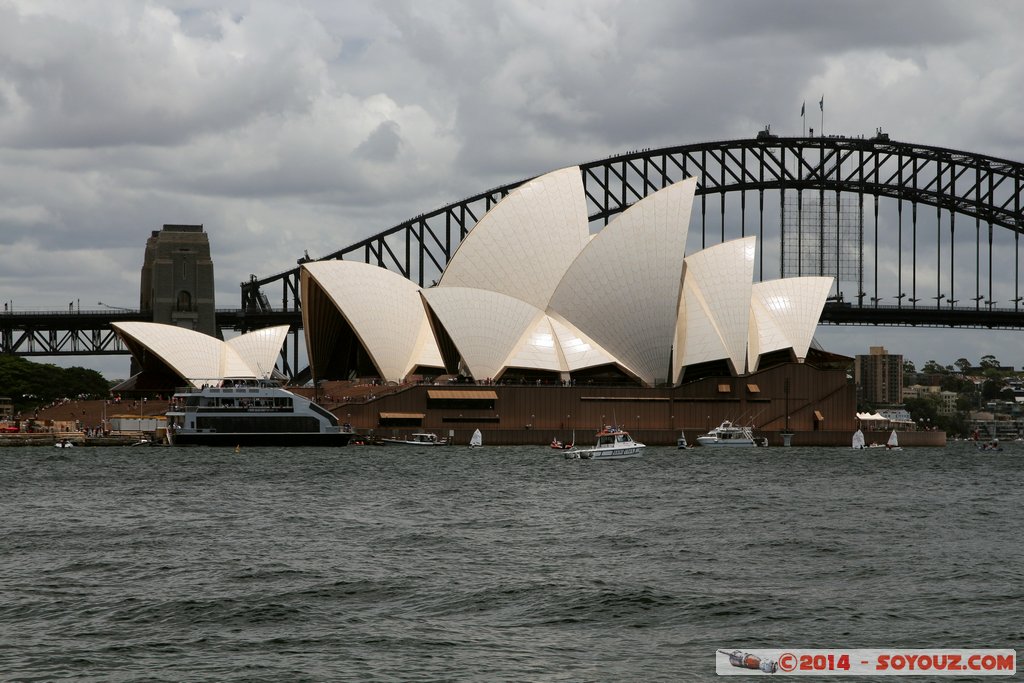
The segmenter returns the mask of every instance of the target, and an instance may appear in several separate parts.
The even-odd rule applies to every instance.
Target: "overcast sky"
[[[767,123],[783,135],[801,134],[799,107],[807,101],[809,125],[817,124],[817,103],[824,94],[827,132],[868,135],[881,125],[896,139],[1023,160],[1024,2],[999,2],[651,1],[434,0],[415,2],[308,0],[0,0],[0,298],[18,310],[137,305],[145,239],[165,223],[202,223],[209,235],[216,270],[218,308],[239,306],[239,281],[291,269],[301,254],[324,255],[414,216],[498,185],[634,149],[750,137]],[[853,356],[878,343],[921,364],[932,358],[944,364],[993,352],[1002,362],[1024,366],[1024,334],[819,327],[819,339],[828,349]],[[110,378],[126,375],[128,360],[78,358],[71,363],[99,369]]]

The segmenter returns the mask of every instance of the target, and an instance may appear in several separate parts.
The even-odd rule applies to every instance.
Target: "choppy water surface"
[[[109,448],[0,449],[0,680],[154,681],[703,680],[713,678],[715,647],[1016,647],[1024,640],[1021,530],[1024,444],[1009,444],[1003,453],[980,454],[964,444],[941,449],[909,449],[900,453],[802,448],[733,451],[650,449],[642,460],[569,462],[548,448],[433,449],[360,447],[333,450]]]

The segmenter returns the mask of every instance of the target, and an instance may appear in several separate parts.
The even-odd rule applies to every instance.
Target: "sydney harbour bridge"
[[[837,282],[820,320],[823,324],[1024,329],[1020,239],[1024,223],[1024,163],[947,148],[895,141],[880,130],[870,136],[778,137],[766,129],[753,138],[638,150],[580,165],[593,231],[645,196],[686,177],[697,176],[698,182],[689,233],[688,251],[744,236],[757,236],[755,280],[798,275],[832,275]],[[522,179],[422,214],[320,258],[362,261],[388,268],[425,287],[436,281],[463,238],[489,209],[527,179]],[[79,356],[129,353],[109,326],[115,321],[152,319],[147,311],[109,309],[88,311],[12,312],[0,314],[0,352],[26,356]],[[286,375],[299,368],[301,312],[298,265],[290,270],[241,282],[240,308],[216,310],[218,331],[243,331],[287,323],[293,330],[281,360]]]

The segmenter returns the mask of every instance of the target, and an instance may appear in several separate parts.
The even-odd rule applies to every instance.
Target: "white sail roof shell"
[[[251,370],[255,371],[260,378],[269,378],[273,373],[276,363],[289,330],[289,325],[280,325],[257,330],[226,340],[225,343],[232,348]]]
[[[752,290],[749,351],[748,363],[754,368],[759,355],[791,347],[799,360],[805,358],[833,282],[832,277],[797,277],[765,281],[754,284]]]
[[[460,287],[436,287],[422,290],[422,296],[454,343],[463,361],[475,379],[498,378],[507,365],[508,360],[531,332],[535,330],[545,316],[542,310],[514,297],[493,291]],[[559,369],[557,358],[553,352],[545,353],[538,346],[535,350],[537,367],[554,370]]]
[[[440,351],[429,329],[429,323],[419,294],[420,288],[413,282],[397,274],[380,267],[356,261],[328,260],[304,263],[302,269],[324,292],[351,327],[383,378],[399,382],[418,365],[443,367]],[[304,327],[310,328],[308,321],[304,321]]]
[[[555,371],[566,373],[597,366],[618,363],[615,359],[598,345],[570,324],[549,315],[543,315],[538,322],[514,347],[505,364],[506,368],[526,368]],[[630,368],[623,367],[627,372]]]
[[[506,367],[526,368],[551,371],[566,372],[567,367],[549,317],[543,314],[535,326],[527,331],[525,335],[516,343],[506,361]]]
[[[625,366],[632,368],[645,383],[654,384],[666,380],[670,369],[671,348],[675,339],[683,261],[696,179],[690,178],[674,184],[648,196],[627,209],[589,242],[568,269],[551,299],[549,309],[572,323]]]
[[[542,176],[513,191],[478,222],[454,255],[436,287],[425,289],[386,269],[348,260],[305,263],[302,273],[303,289],[315,304],[303,308],[304,319],[313,310],[331,316],[323,327],[327,345],[340,321],[330,309],[334,306],[367,350],[382,377],[399,380],[418,365],[444,367],[436,338],[443,327],[469,372],[477,379],[498,377],[510,367],[564,373],[612,363],[649,385],[671,378],[678,381],[685,366],[726,359],[738,374],[755,367],[761,354],[790,347],[799,358],[805,357],[831,283],[831,278],[794,278],[753,285],[755,237],[726,242],[683,258],[696,179],[683,180],[640,200],[593,237],[588,232],[586,203],[579,168],[573,167]],[[316,327],[305,319],[308,342]]]
[[[461,287],[488,290],[517,298],[543,311],[566,270],[590,239],[587,208],[580,169],[571,167],[540,176],[518,187],[495,206],[473,227],[450,260],[439,282],[438,287]]]
[[[681,298],[679,304],[679,324],[676,337],[676,352],[673,370],[674,377],[678,378],[684,366],[728,358],[737,374],[744,372],[749,325],[756,238],[748,237],[709,247],[686,258]]]
[[[564,361],[566,370],[570,372],[587,368],[610,364],[622,364],[590,338],[579,330],[575,326],[553,314],[549,313],[547,317],[556,338],[560,353]],[[622,367],[628,372],[635,374],[629,367]]]
[[[224,379],[265,379],[273,372],[273,363],[266,364],[266,359],[272,355],[275,359],[289,326],[281,326],[246,334],[227,342],[222,341],[203,333],[172,325],[147,322],[116,322],[110,324],[121,335],[135,341],[157,357],[189,383],[196,387],[209,383],[215,383]],[[272,347],[276,340],[277,348]]]
[[[474,377],[479,379],[500,377],[508,368],[524,368],[563,373],[618,362],[611,355],[568,322],[549,315],[525,302],[498,293],[468,288],[436,287],[423,290],[424,299],[456,346],[463,361]]]

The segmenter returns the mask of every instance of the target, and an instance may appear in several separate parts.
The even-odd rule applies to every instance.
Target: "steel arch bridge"
[[[778,137],[766,130],[752,138],[639,150],[580,165],[593,230],[644,197],[686,177],[698,177],[688,251],[746,235],[758,237],[757,279],[793,274],[823,274],[824,240],[816,241],[822,253],[808,266],[798,261],[785,272],[786,214],[795,212],[801,229],[819,213],[818,230],[827,228],[821,208],[830,199],[847,201],[856,217],[853,244],[832,245],[853,268],[838,279],[834,298],[826,305],[820,322],[829,324],[1024,329],[1020,239],[1024,224],[1024,164],[990,156],[891,140],[879,131],[874,136]],[[490,208],[529,178],[492,189],[413,218],[323,257],[362,261],[388,268],[425,287],[438,278],[465,235]],[[0,315],[0,352],[18,355],[96,355],[129,353],[109,327],[117,319],[147,320],[147,311],[5,312]],[[299,367],[301,308],[297,268],[241,283],[241,308],[216,311],[218,329],[244,331],[288,323],[292,329],[292,349],[282,349],[284,373]]]
[[[580,165],[593,228],[606,223],[638,200],[681,179],[696,175],[698,182],[688,250],[748,235],[758,236],[757,279],[800,274],[837,274],[825,271],[826,258],[817,259],[812,269],[797,263],[785,273],[783,215],[794,207],[799,217],[806,205],[811,223],[824,200],[843,197],[854,206],[856,243],[829,246],[856,264],[855,275],[840,281],[820,321],[833,324],[1024,329],[1024,311],[1021,306],[1020,237],[1024,222],[1024,164],[964,151],[894,141],[879,130],[874,136],[778,137],[765,130],[754,138],[639,150]],[[488,210],[528,178],[486,191],[418,216],[321,258],[357,260],[389,268],[424,287],[437,279],[465,235]],[[298,268],[241,283],[241,316],[256,326],[263,315],[300,310]],[[824,256],[825,246],[825,238],[816,241]],[[265,292],[279,290],[272,302]]]

